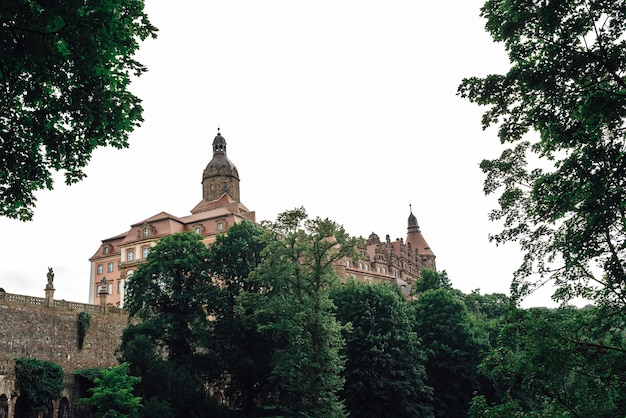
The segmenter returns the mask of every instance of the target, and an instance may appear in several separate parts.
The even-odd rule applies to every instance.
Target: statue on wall
[[[53,288],[53,284],[54,274],[52,267],[48,267],[47,279],[47,283],[46,288],[51,289]]]

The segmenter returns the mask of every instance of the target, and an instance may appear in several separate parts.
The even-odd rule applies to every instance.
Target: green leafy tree
[[[420,294],[414,305],[417,333],[428,353],[425,365],[427,377],[427,384],[433,387],[433,408],[435,417],[463,417],[467,415],[473,392],[480,389],[478,366],[486,349],[484,339],[476,335],[471,319],[464,304],[454,292],[446,289],[434,289]]]
[[[133,394],[133,386],[142,379],[128,375],[129,366],[127,362],[111,368],[101,370],[100,375],[94,379],[95,386],[89,389],[92,395],[88,398],[80,398],[77,403],[80,405],[87,405],[95,408],[94,418],[134,418],[138,416],[138,412],[141,406],[141,399]]]
[[[411,290],[414,295],[422,293],[428,290],[443,289],[452,290],[451,284],[446,272],[445,271],[439,272],[433,270],[427,269],[423,269],[421,273],[420,279],[414,283]]]
[[[214,311],[215,301],[219,288],[213,281],[209,267],[209,251],[201,241],[201,236],[192,232],[186,232],[163,237],[150,253],[147,259],[126,283],[126,307],[131,315],[141,320],[139,324],[131,325],[125,330],[120,351],[121,358],[131,363],[131,372],[149,382],[139,388],[148,408],[166,408],[175,405],[174,416],[187,417],[201,417],[209,411],[217,415],[215,402],[210,399],[207,387],[217,376],[213,361],[213,354],[209,349],[213,334],[213,326],[210,317]]]
[[[485,399],[476,399],[473,405],[475,417],[482,416],[480,410],[489,411],[493,417],[496,411],[523,411],[526,417],[609,417],[626,416],[626,356],[623,323],[619,316],[598,320],[606,315],[606,311],[596,308],[579,309],[568,307],[554,310],[535,308],[526,310],[516,309],[510,311],[503,320],[497,345],[485,359],[482,366],[494,383],[499,397],[488,405]]]
[[[563,1],[489,0],[482,7],[480,15],[486,19],[486,28],[496,42],[503,42],[512,65],[508,73],[463,79],[458,93],[472,102],[489,107],[482,117],[483,128],[498,124],[498,136],[506,148],[499,158],[483,161],[480,166],[486,174],[484,189],[488,195],[500,190],[499,208],[491,212],[490,219],[502,221],[505,229],[491,237],[497,243],[518,242],[525,257],[513,283],[514,294],[522,297],[549,278],[558,286],[554,298],[562,302],[578,296],[623,307],[626,294],[624,203],[626,196],[625,120],[626,112],[626,4],[620,1],[590,0]],[[594,274],[596,267],[602,271]]]
[[[342,394],[351,417],[432,417],[431,399],[432,389],[425,384],[426,376],[424,366],[426,357],[414,328],[413,314],[409,306],[397,289],[387,284],[369,285],[352,281],[343,286],[334,288],[330,294],[337,307],[337,319],[345,325],[345,351],[346,362],[344,371],[345,383]]]
[[[23,357],[15,359],[16,382],[15,383],[16,387],[19,391],[20,405],[25,416],[36,418],[40,411],[45,411],[52,401],[60,398],[64,383],[64,373],[61,367],[51,362],[37,359]]]
[[[159,340],[171,360],[176,361],[194,355],[201,341],[210,330],[210,322],[208,318],[207,304],[212,302],[217,289],[213,283],[208,264],[209,254],[199,235],[191,232],[184,232],[163,237],[150,253],[145,263],[141,264],[127,282],[125,306],[131,316],[135,316],[150,326],[152,331],[159,335]]]
[[[64,170],[66,184],[76,183],[85,176],[83,170],[95,149],[102,146],[127,147],[129,133],[142,121],[140,100],[128,91],[132,76],[138,76],[147,69],[133,58],[141,40],[156,36],[156,29],[143,11],[144,0],[97,0],[86,2],[67,0],[40,2],[29,0],[17,0],[0,2],[0,155],[0,216],[31,220],[35,204],[34,191],[53,188],[52,171]]]
[[[264,404],[271,396],[273,386],[270,377],[272,367],[272,357],[278,340],[271,333],[259,332],[256,322],[249,320],[253,311],[252,307],[241,302],[241,300],[249,301],[269,286],[269,282],[264,283],[250,278],[250,273],[263,261],[262,252],[268,242],[264,229],[252,222],[242,222],[234,225],[224,234],[218,235],[215,242],[209,247],[209,268],[219,283],[220,289],[215,301],[213,350],[223,373],[225,392],[231,406],[245,415],[253,415],[257,409],[257,404]]]
[[[349,236],[342,227],[327,219],[309,219],[304,208],[299,208],[279,214],[277,221],[264,225],[280,239],[270,241],[264,252],[265,258],[253,274],[257,277],[264,277],[271,280],[271,288],[265,296],[265,303],[256,305],[258,318],[267,322],[259,323],[259,327],[282,337],[287,341],[275,351],[273,373],[280,391],[278,404],[284,416],[303,416],[336,417],[345,416],[345,408],[338,395],[343,385],[342,371],[344,362],[340,355],[344,342],[341,336],[341,327],[334,315],[334,305],[329,298],[329,290],[338,280],[332,265],[356,254],[356,239]]]
[[[501,293],[485,294],[481,294],[479,289],[475,289],[469,294],[463,296],[463,300],[469,313],[486,320],[498,320],[507,313],[513,304],[511,298],[506,295]]]

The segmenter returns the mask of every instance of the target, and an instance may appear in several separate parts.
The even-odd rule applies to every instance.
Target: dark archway
[[[8,400],[7,395],[3,394],[1,395],[0,396],[0,418],[7,418],[8,416]]]
[[[69,418],[70,416],[70,405],[68,399],[64,396],[60,401],[59,403],[58,418]]]
[[[16,400],[14,412],[14,418],[29,418],[28,415],[28,402],[25,397],[26,396],[19,396]]]

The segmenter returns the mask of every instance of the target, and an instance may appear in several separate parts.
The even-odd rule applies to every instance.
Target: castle
[[[131,225],[128,231],[103,240],[95,253],[89,260],[91,264],[89,294],[89,303],[94,303],[100,294],[107,293],[107,303],[122,308],[124,304],[124,282],[132,275],[139,264],[143,262],[161,237],[184,231],[194,231],[202,236],[206,246],[215,241],[217,235],[226,232],[231,225],[246,220],[255,222],[255,212],[248,210],[240,201],[240,180],[237,168],[227,157],[226,142],[219,130],[213,141],[213,155],[202,175],[202,199],[191,211],[191,215],[179,217],[163,212]],[[388,282],[398,285],[404,294],[408,294],[412,283],[419,279],[421,270],[425,268],[436,270],[435,255],[422,235],[416,218],[411,211],[408,220],[407,239],[390,240],[389,236],[383,241],[373,232],[366,241],[366,245],[359,249],[363,255],[359,261],[347,259],[334,267],[344,281],[351,278],[368,283]]]
[[[178,232],[193,231],[201,235],[205,244],[210,246],[218,234],[226,232],[230,226],[245,220],[255,222],[255,212],[249,210],[240,202],[239,175],[236,167],[227,157],[225,140],[218,131],[213,143],[213,156],[202,174],[202,199],[191,211],[191,215],[178,217],[162,212],[132,225],[128,231],[102,241],[100,247],[90,259],[91,264],[89,304],[54,300],[53,272],[50,268],[44,298],[10,294],[0,291],[0,309],[3,313],[3,330],[0,345],[0,418],[14,416],[20,410],[20,397],[15,385],[15,357],[27,357],[50,361],[60,365],[67,374],[61,398],[52,402],[43,417],[79,417],[91,415],[88,410],[82,410],[76,406],[76,400],[86,394],[72,374],[77,369],[92,367],[104,368],[117,365],[115,351],[118,347],[121,335],[128,322],[128,316],[123,309],[124,295],[124,282],[146,258],[161,237]],[[383,242],[373,232],[359,249],[362,255],[358,260],[343,259],[334,266],[343,281],[350,279],[371,283],[386,282],[396,284],[404,294],[409,294],[411,285],[419,279],[422,268],[436,269],[435,256],[422,235],[416,218],[411,211],[409,215],[406,239],[390,240],[388,235]],[[78,317],[81,312],[89,312],[92,316],[83,343],[78,344],[80,329]]]

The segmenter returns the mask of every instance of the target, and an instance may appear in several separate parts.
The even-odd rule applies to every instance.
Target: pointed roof
[[[433,252],[421,233],[417,220],[415,216],[412,212],[412,208],[410,204],[410,214],[408,219],[408,223],[406,243],[411,245],[411,249],[421,255],[435,256]]]

